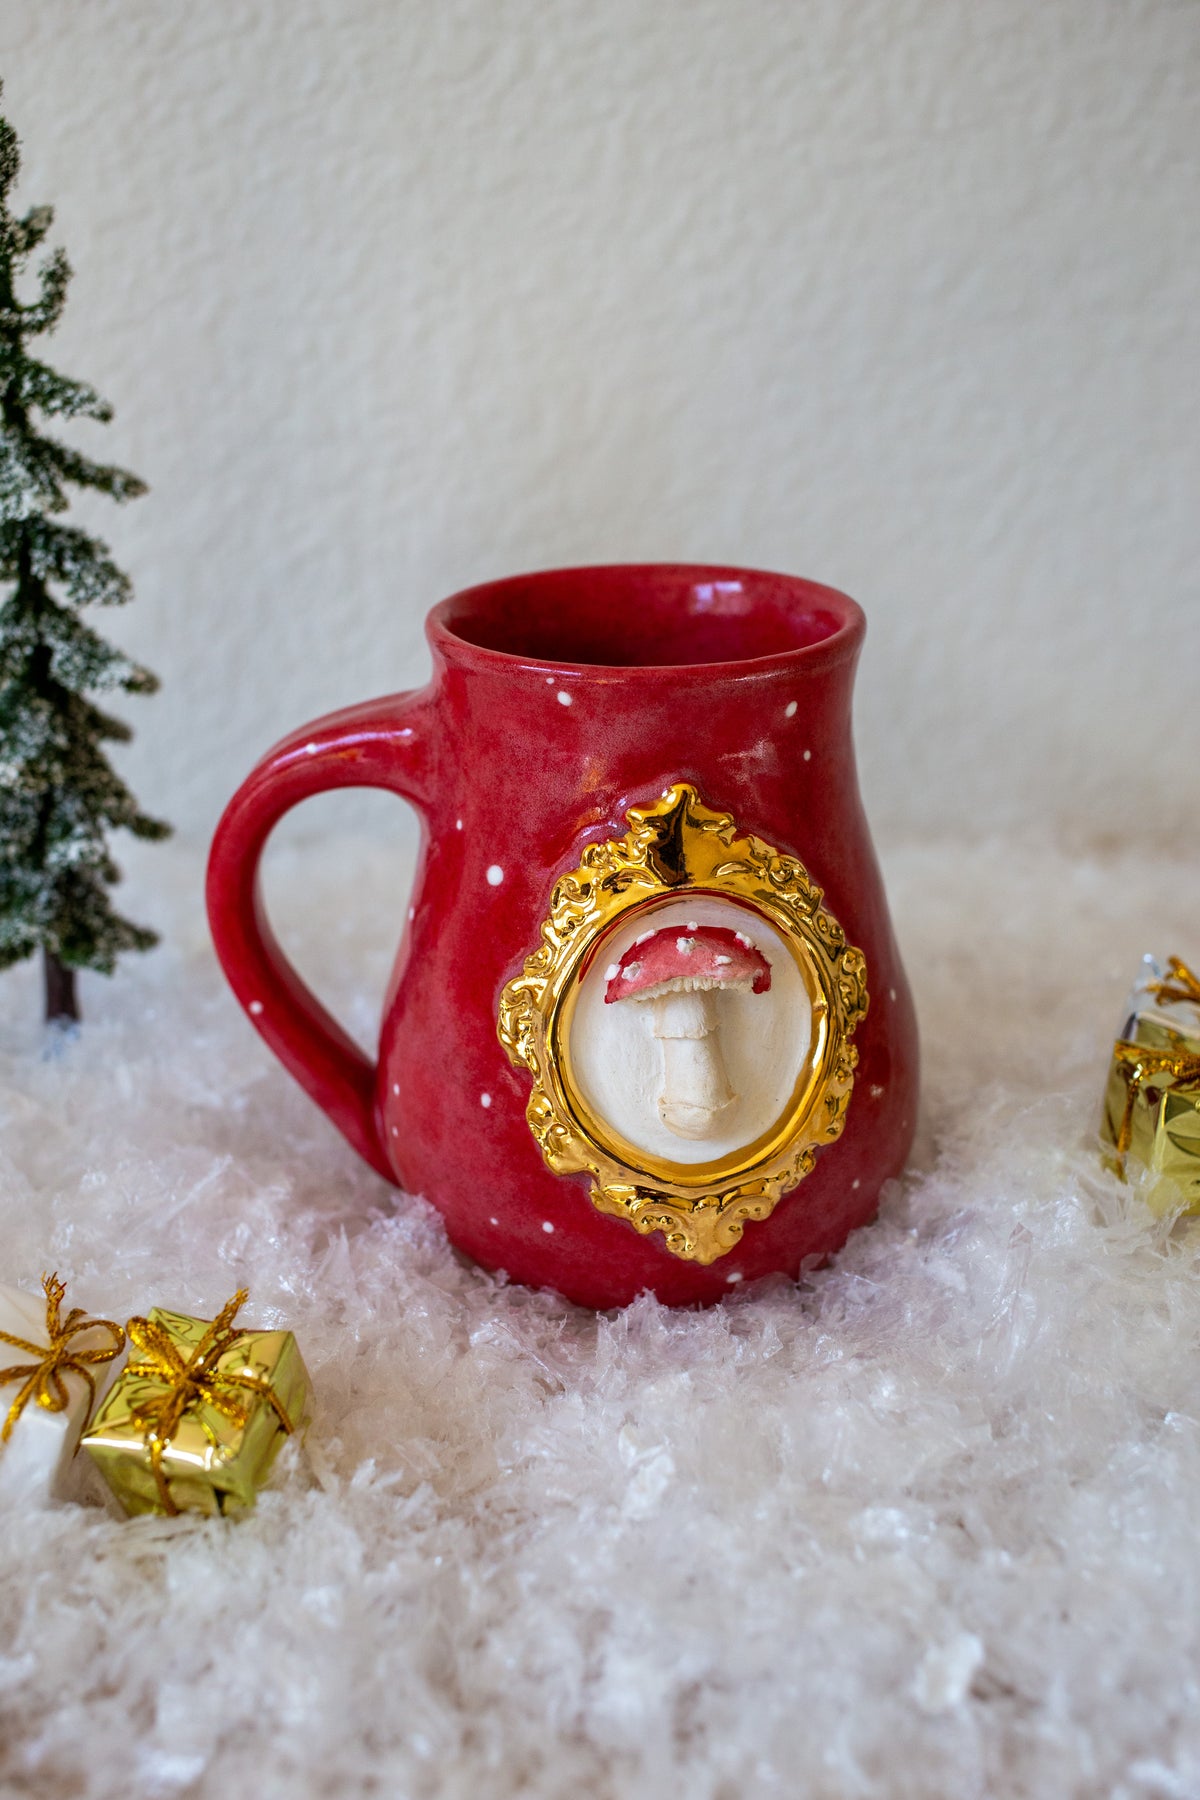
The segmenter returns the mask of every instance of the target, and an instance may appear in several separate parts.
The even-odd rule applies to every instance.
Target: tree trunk
[[[45,1001],[45,1014],[47,1023],[78,1021],[80,1016],[77,1001],[75,970],[64,965],[48,951],[44,951]]]

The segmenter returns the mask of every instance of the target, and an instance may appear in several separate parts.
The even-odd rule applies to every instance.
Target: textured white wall
[[[873,621],[859,692],[858,735],[869,809],[883,834],[979,832],[1022,825],[1083,841],[1194,830],[1200,757],[1200,460],[1198,456],[1200,8],[1190,0],[608,0],[206,0],[200,7],[146,0],[11,0],[0,21],[5,108],[24,138],[23,201],[51,201],[78,278],[50,357],[116,401],[117,424],[85,440],[149,478],[153,495],[125,513],[89,509],[137,580],[138,603],[114,626],[165,678],[162,698],[126,706],[139,737],[126,762],[145,803],[199,832],[266,744],[307,715],[424,678],[423,611],[456,585],[525,567],[594,559],[715,558],[801,571],[852,591]]]

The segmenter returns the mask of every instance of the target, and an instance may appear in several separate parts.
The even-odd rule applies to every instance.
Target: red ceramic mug
[[[485,584],[446,600],[430,614],[431,685],[343,710],[293,733],[267,755],[233,798],[214,836],[207,900],[216,949],[237,997],[272,1050],[375,1170],[438,1207],[454,1244],[484,1265],[595,1308],[624,1304],[647,1288],[669,1304],[713,1301],[737,1284],[833,1251],[874,1212],[882,1183],[902,1170],[915,1127],[918,1062],[914,1015],[859,797],[851,738],[851,689],[865,621],[852,599],[806,580],[728,567],[649,565],[556,570]],[[279,950],[263,910],[257,869],[270,829],[295,804],[329,788],[367,785],[395,791],[417,808],[425,828],[411,911],[384,1006],[377,1061],[367,1058],[307,989]]]

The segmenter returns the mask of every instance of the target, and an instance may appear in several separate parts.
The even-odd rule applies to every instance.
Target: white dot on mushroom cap
[[[871,1098],[876,1099],[882,1096],[884,1089],[883,1085],[872,1084],[869,1091]]]
[[[490,1217],[490,1224],[494,1226],[498,1225],[499,1222],[497,1218],[493,1216],[494,1217]]]
[[[733,959],[729,956],[717,954],[714,959],[715,964],[720,965],[730,965]]]
[[[811,749],[806,749],[803,754],[803,760],[808,763],[812,758],[812,753]]]
[[[744,947],[749,948],[753,947],[749,938],[740,932],[735,932],[736,941],[743,945]]]
[[[550,676],[546,678],[547,685],[555,685],[555,677]]]
[[[686,930],[690,932],[694,932],[698,930],[698,926],[696,921],[688,921],[686,925]]]
[[[480,1096],[480,1104],[485,1109],[490,1108],[492,1101],[492,1095],[488,1092],[483,1092]]]
[[[415,907],[409,906],[407,915],[410,922],[415,918]]]
[[[740,1283],[743,1279],[743,1273],[740,1271],[733,1271],[727,1275],[726,1280],[729,1285]]]
[[[391,1135],[395,1136],[399,1135],[398,1127],[394,1125],[391,1128]]]
[[[893,988],[889,990],[889,998],[894,1003],[897,999],[897,991]]]
[[[393,1093],[398,1096],[400,1092],[400,1085],[397,1083],[393,1083]]]
[[[569,707],[573,702],[573,698],[571,694],[561,689],[557,694],[556,698],[561,705]]]
[[[463,822],[461,818],[457,818],[455,824],[455,829],[461,831],[463,828]]]
[[[549,1221],[544,1221],[542,1225],[543,1231],[548,1234],[552,1234],[554,1231],[554,1225]]]
[[[861,1179],[855,1179],[852,1184],[852,1190],[858,1190],[861,1186]]]
[[[608,966],[605,971],[605,981],[611,981],[620,973],[619,964],[613,963]]]
[[[654,931],[647,931],[638,936],[635,940],[635,947],[648,941],[654,935]]]
[[[785,716],[791,718],[795,716],[798,708],[798,704],[794,699],[785,707]]]
[[[496,886],[500,885],[504,878],[504,872],[501,866],[497,864],[493,864],[488,867],[486,873],[486,879],[489,885]]]
[[[254,1000],[249,1003],[249,1012],[256,1016],[262,1013],[264,1009],[264,1003],[260,1000]]]

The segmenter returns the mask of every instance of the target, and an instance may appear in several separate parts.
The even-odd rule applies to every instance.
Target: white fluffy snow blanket
[[[262,1048],[225,991],[203,932],[200,855],[170,847],[140,856],[123,900],[166,931],[164,948],[84,987],[85,1030],[48,1054],[32,967],[4,978],[0,1054],[0,1280],[31,1286],[56,1267],[78,1302],[120,1318],[159,1303],[209,1317],[240,1283],[252,1289],[246,1319],[296,1330],[317,1390],[307,1458],[291,1447],[249,1519],[120,1522],[80,1506],[0,1518],[0,1794],[48,1800],[255,1800],[288,1796],[730,1800],[1200,1795],[1200,1221],[1158,1222],[1097,1164],[1093,1121],[1120,1003],[1143,949],[1200,954],[1196,863],[1072,860],[1051,852],[917,850],[887,858],[889,886],[922,1020],[925,1060],[923,1125],[912,1173],[833,1264],[802,1281],[741,1292],[710,1312],[672,1314],[649,1300],[600,1318],[484,1275],[452,1252],[430,1207],[394,1194],[358,1161]],[[393,860],[365,841],[289,854],[281,871],[292,944],[356,1030],[370,1033],[400,915]]]

